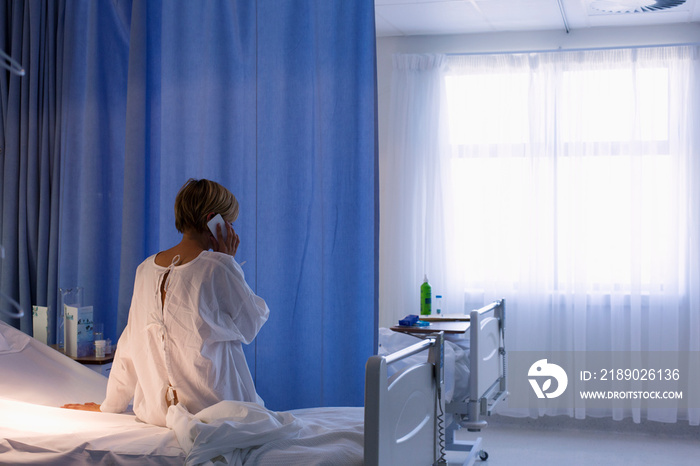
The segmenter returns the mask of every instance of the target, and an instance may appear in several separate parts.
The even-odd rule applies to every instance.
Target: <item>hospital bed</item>
[[[482,441],[480,437],[470,441],[456,439],[456,432],[462,428],[477,433],[488,425],[484,417],[491,414],[496,404],[506,398],[505,333],[505,300],[499,300],[469,314],[468,365],[468,377],[465,397],[452,398],[446,402],[444,386],[446,365],[444,333],[430,334],[423,327],[417,336],[425,339],[390,354],[371,357],[367,364],[365,406],[365,465],[442,464],[455,464],[472,465],[477,459],[486,460],[489,456],[481,447]],[[414,361],[389,376],[389,367],[426,350],[429,356],[421,364]],[[461,358],[456,358],[452,363],[458,366]],[[453,393],[462,393],[456,389]]]
[[[221,402],[193,416],[183,410],[168,412],[169,429],[139,422],[133,413],[114,414],[60,409],[63,404],[90,401],[100,403],[106,394],[107,378],[79,364],[66,356],[0,321],[0,464],[15,465],[186,465],[208,464],[249,465],[281,464],[302,466],[326,464],[359,465],[363,464],[363,409],[355,407],[335,407],[303,409],[286,412],[271,412],[254,403]]]
[[[0,321],[0,464],[27,465],[99,464],[136,465],[226,464],[345,465],[437,464],[445,457],[443,449],[451,449],[460,444],[445,438],[444,419],[452,410],[457,426],[483,427],[479,422],[484,402],[477,399],[476,410],[468,399],[466,413],[461,413],[462,405],[445,404],[442,392],[443,343],[441,335],[427,337],[408,352],[428,351],[431,361],[414,365],[388,378],[386,368],[393,361],[383,356],[372,356],[366,365],[366,408],[330,407],[273,412],[251,403],[223,402],[194,415],[171,409],[168,419],[170,428],[147,425],[137,420],[133,413],[115,414],[59,409],[64,404],[85,401],[102,401],[108,379]],[[486,320],[472,313],[472,328],[489,330],[490,325],[482,325]],[[478,375],[488,359],[479,355],[479,361],[470,364]],[[478,332],[470,337],[473,342],[495,338]],[[404,358],[402,353],[392,357],[397,361]]]

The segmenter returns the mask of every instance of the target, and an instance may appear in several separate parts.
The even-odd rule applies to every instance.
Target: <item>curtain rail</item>
[[[664,44],[646,45],[624,46],[588,47],[572,48],[542,49],[514,51],[477,52],[461,52],[445,53],[446,56],[465,56],[488,55],[502,55],[519,54],[542,53],[566,52],[594,51],[628,49],[656,48],[671,47],[696,46],[700,46],[700,42],[687,42],[685,43]]]

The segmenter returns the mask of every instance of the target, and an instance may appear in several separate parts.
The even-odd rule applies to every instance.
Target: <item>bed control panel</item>
[[[434,365],[436,371],[437,371],[436,378],[439,383],[438,390],[441,390],[442,386],[444,383],[444,332],[440,332],[430,337],[435,339],[435,344],[430,349],[428,358],[428,362]]]

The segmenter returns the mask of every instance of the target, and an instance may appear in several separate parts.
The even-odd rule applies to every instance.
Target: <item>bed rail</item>
[[[480,369],[471,372],[470,383],[470,394],[466,416],[460,423],[470,431],[478,431],[487,426],[487,422],[479,417],[490,415],[493,406],[507,396],[506,385],[506,358],[504,334],[505,330],[505,299],[501,299],[470,313],[470,341],[479,343],[470,345],[470,367]],[[483,332],[486,326],[494,321],[487,319],[496,319],[498,338],[498,345],[494,347],[488,347],[483,344],[484,340]]]
[[[384,357],[387,365],[389,365],[418,353],[434,345],[435,344],[435,340],[431,338],[428,338],[396,352],[388,355]]]
[[[369,466],[402,465],[424,465],[437,464],[444,452],[444,425],[443,421],[444,403],[441,396],[444,379],[444,334],[440,332],[425,337],[413,345],[386,356],[376,355],[369,358],[366,365],[365,402],[364,465]],[[409,366],[388,377],[387,366],[420,352],[429,349],[428,362]]]
[[[477,459],[486,460],[489,454],[481,449],[481,438],[471,441],[455,440],[455,431],[462,427],[466,428],[470,432],[479,432],[488,425],[483,417],[491,415],[494,406],[507,397],[506,382],[505,317],[505,299],[501,299],[470,313],[470,379],[469,384],[470,394],[466,401],[453,401],[447,405],[447,412],[454,415],[456,421],[448,427],[447,438],[447,451],[467,452],[468,456],[459,464],[472,465]]]

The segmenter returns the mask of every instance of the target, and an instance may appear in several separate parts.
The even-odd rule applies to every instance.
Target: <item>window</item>
[[[544,78],[538,70],[529,73],[520,70],[462,71],[445,77],[450,132],[453,215],[459,245],[452,248],[460,253],[466,289],[481,289],[488,283],[517,288],[537,276],[542,285],[554,290],[617,291],[640,287],[645,290],[661,289],[677,282],[679,264],[664,259],[670,252],[677,256],[681,232],[678,199],[679,164],[670,152],[669,70],[661,65],[605,67],[597,64],[570,69],[559,65]]]

